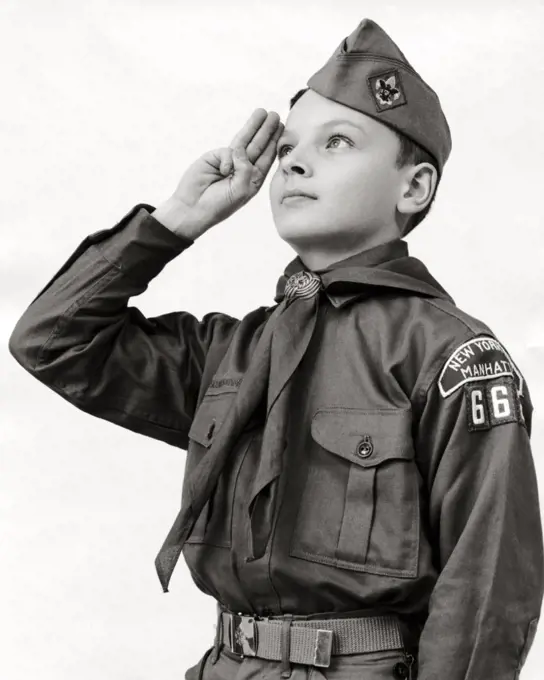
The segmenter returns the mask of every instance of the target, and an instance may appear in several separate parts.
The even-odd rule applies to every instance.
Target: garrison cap
[[[440,175],[451,150],[451,133],[437,95],[415,70],[395,43],[381,27],[372,20],[365,18],[351,34],[343,40],[323,67],[310,77],[306,86],[323,96],[359,111],[393,128],[414,141],[430,153],[438,163],[437,169]]]

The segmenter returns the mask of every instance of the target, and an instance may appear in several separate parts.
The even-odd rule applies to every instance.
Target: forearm
[[[82,346],[93,341],[97,344],[99,335],[107,327],[118,325],[124,318],[128,299],[145,291],[151,279],[158,275],[164,265],[191,244],[150,223],[149,211],[153,208],[140,203],[124,217],[115,227],[97,232],[87,237],[31,303],[17,323],[9,340],[9,351],[27,371],[44,373],[53,360],[58,364],[71,348],[80,347],[80,363]]]
[[[172,233],[150,215],[154,208],[146,204],[138,204],[115,226],[90,235],[80,245],[24,312],[9,340],[9,349],[17,361],[34,377],[80,409],[138,433],[184,448],[188,445],[188,430],[191,424],[209,352],[215,349],[221,357],[238,323],[236,318],[217,312],[206,314],[201,322],[189,311],[176,311],[148,318],[136,307],[127,305],[129,298],[141,294],[170,260],[192,245],[192,241]]]

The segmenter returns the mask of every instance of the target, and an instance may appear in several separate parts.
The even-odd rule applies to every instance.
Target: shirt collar
[[[319,274],[346,267],[370,267],[409,255],[408,243],[400,238],[366,249],[331,264],[324,268],[312,270]],[[309,271],[298,255],[287,266],[277,285],[276,296],[284,289],[286,281],[294,274],[302,270]],[[328,290],[324,292],[335,307],[343,306],[361,294],[360,292],[346,293],[332,293]]]

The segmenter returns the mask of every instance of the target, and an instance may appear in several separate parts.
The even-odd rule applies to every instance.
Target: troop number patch
[[[438,384],[440,392],[443,397],[448,397],[466,383],[488,381],[500,377],[510,376],[513,380],[516,391],[519,396],[523,393],[523,378],[505,348],[495,338],[484,336],[479,336],[468,341],[459,346],[449,357],[440,374]]]
[[[518,422],[525,426],[523,411],[513,376],[497,378],[487,382],[473,383],[466,385],[465,390],[466,406],[469,431],[487,430],[494,426],[512,422]]]

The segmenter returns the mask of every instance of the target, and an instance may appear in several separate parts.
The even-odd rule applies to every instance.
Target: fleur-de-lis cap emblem
[[[396,107],[407,103],[399,72],[395,70],[375,75],[368,79],[370,90],[378,111],[390,110]]]
[[[395,87],[396,83],[396,79],[394,75],[385,80],[380,78],[376,81],[375,85],[377,92],[376,96],[383,105],[391,105],[394,101],[400,97],[400,90]]]

